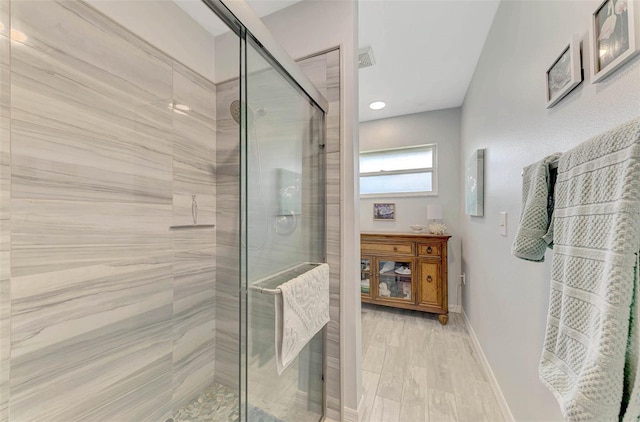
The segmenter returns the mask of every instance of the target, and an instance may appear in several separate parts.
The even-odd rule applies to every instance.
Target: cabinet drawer
[[[422,243],[418,245],[418,255],[423,256],[442,256],[441,249],[441,243]]]
[[[414,243],[385,243],[365,242],[361,242],[361,253],[380,254],[412,255],[415,255]]]
[[[438,261],[425,261],[419,261],[419,275],[420,279],[419,284],[419,304],[441,307],[442,306],[441,263]]]

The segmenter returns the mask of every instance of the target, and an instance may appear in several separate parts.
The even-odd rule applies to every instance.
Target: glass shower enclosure
[[[218,99],[218,114],[230,113],[232,119],[241,129],[239,134],[233,133],[227,140],[218,143],[218,153],[239,158],[238,175],[230,175],[229,184],[239,183],[229,191],[231,195],[240,193],[240,201],[226,201],[218,206],[224,215],[218,214],[219,234],[238,223],[238,232],[224,237],[238,240],[223,252],[218,245],[218,257],[232,264],[228,276],[239,275],[239,297],[228,302],[238,307],[228,315],[231,322],[239,314],[239,383],[241,415],[245,414],[248,420],[316,421],[322,416],[324,406],[323,359],[323,332],[318,333],[301,352],[298,359],[279,376],[276,371],[274,296],[263,293],[262,288],[273,289],[310,263],[325,262],[325,166],[324,141],[325,113],[260,43],[241,25],[238,33],[240,77],[221,84]],[[219,183],[225,184],[225,179],[218,179]]]
[[[325,228],[325,100],[269,36],[261,22],[240,3],[215,0],[122,2],[59,0],[0,0],[0,249],[0,422],[37,420],[200,421],[319,421],[324,413],[324,330],[320,331],[280,375],[276,372],[274,296],[264,293],[311,265],[326,261]]]

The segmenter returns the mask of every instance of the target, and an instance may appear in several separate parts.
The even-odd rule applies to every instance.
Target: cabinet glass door
[[[371,291],[371,274],[372,260],[369,258],[361,258],[361,293],[362,297],[372,298]]]
[[[379,258],[378,263],[378,288],[377,297],[381,299],[390,299],[414,302],[412,284],[413,262],[410,260],[400,260]]]

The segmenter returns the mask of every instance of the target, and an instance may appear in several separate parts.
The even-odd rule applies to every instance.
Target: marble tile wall
[[[8,422],[9,412],[9,373],[10,339],[10,222],[11,213],[10,202],[10,73],[9,5],[9,0],[0,0],[0,422]]]
[[[0,0],[0,187],[2,235],[0,245],[0,421],[15,420],[164,420],[172,414],[172,408],[187,402],[213,381],[215,349],[216,230],[169,231],[171,224],[192,224],[191,195],[198,195],[198,224],[216,223],[215,144],[215,86],[79,1],[11,2],[11,26],[26,35],[25,40],[7,40],[9,1]],[[178,114],[172,104],[188,105]]]
[[[12,26],[27,35],[25,42],[12,41],[11,70],[12,207],[10,412],[12,420],[53,420],[158,419],[171,415],[173,266],[172,241],[168,228],[172,219],[172,112],[166,106],[172,99],[172,61],[80,3],[12,2]]]
[[[341,420],[340,341],[340,288],[341,268],[340,264],[341,250],[340,235],[341,231],[340,200],[340,149],[341,145],[340,134],[340,52],[336,49],[319,56],[312,57],[298,62],[303,70],[311,80],[326,97],[329,102],[329,110],[326,116],[326,189],[327,258],[330,268],[330,322],[328,323],[325,350],[326,366],[325,370],[326,406],[325,416],[336,421]]]
[[[215,224],[216,187],[215,178],[216,146],[216,114],[215,85],[182,65],[175,63],[173,78],[174,107],[176,107],[173,120],[174,141],[173,146],[173,225],[192,224],[192,195],[197,195],[197,224]],[[215,244],[215,238],[209,239]],[[183,111],[179,108],[188,109]]]
[[[240,243],[240,203],[239,199],[240,151],[239,126],[232,118],[229,106],[233,101],[238,99],[238,82],[234,80],[217,85],[216,98],[217,106],[216,159],[216,184],[217,204],[216,208],[217,232],[216,304],[216,341],[215,382],[233,388],[239,388],[239,357],[240,277],[238,272]]]
[[[216,268],[216,232],[213,228],[173,230],[174,272],[173,297],[173,391],[172,408],[178,409],[196,397],[213,382],[215,366],[215,290]],[[173,137],[173,225],[193,225],[193,195],[196,195],[198,225],[216,225],[216,186],[215,173],[216,151],[216,88],[214,84],[185,67],[174,62],[173,67]]]

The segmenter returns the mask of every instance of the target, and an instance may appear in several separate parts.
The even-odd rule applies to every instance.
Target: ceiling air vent
[[[358,56],[359,66],[360,70],[362,68],[369,67],[375,64],[375,60],[372,49],[371,47],[365,47],[360,49],[359,48]]]

